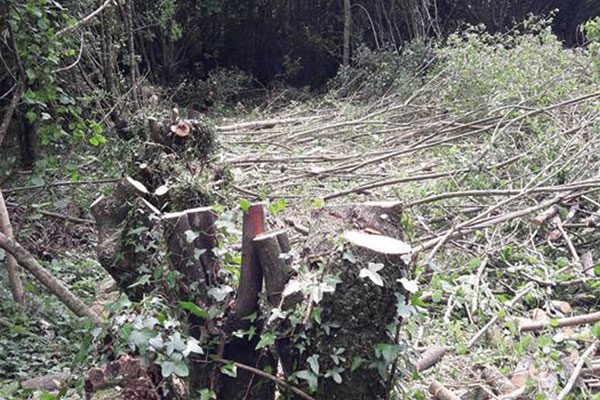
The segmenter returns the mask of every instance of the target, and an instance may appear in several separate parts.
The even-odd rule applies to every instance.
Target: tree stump
[[[309,236],[305,245],[304,256],[322,275],[336,277],[339,281],[333,294],[326,293],[319,305],[322,309],[321,319],[323,324],[328,324],[330,330],[329,335],[317,325],[311,335],[312,343],[311,353],[318,356],[321,371],[336,370],[340,372],[341,384],[330,378],[319,378],[317,399],[342,400],[387,399],[391,388],[372,365],[381,365],[382,360],[376,356],[375,347],[382,345],[396,345],[395,340],[387,332],[387,326],[396,321],[398,297],[406,293],[399,280],[409,275],[408,267],[403,258],[404,254],[410,252],[410,247],[399,241],[402,233],[400,223],[402,208],[399,203],[367,203],[351,205],[329,206],[313,212]],[[369,279],[360,277],[361,269],[367,269],[377,263],[382,268],[377,272],[384,286],[379,286]],[[330,356],[338,354],[337,362]]]
[[[98,240],[97,253],[100,264],[115,280],[119,288],[133,300],[138,300],[153,288],[146,284],[130,287],[144,274],[140,267],[150,270],[149,266],[155,262],[153,253],[147,250],[153,240],[153,231],[156,227],[157,210],[142,197],[149,193],[141,183],[130,178],[126,178],[118,183],[111,197],[100,196],[91,206],[91,212],[97,223]]]

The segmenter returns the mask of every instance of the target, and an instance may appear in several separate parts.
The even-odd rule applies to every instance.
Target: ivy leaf
[[[244,213],[247,213],[251,205],[250,201],[246,199],[242,199],[239,204],[241,209]]]
[[[318,376],[311,372],[312,371],[305,370],[301,370],[303,371],[300,371],[295,374],[297,378],[304,380],[308,383],[310,388],[313,392],[317,390],[318,386]]]
[[[208,292],[208,296],[209,295],[214,298],[217,302],[219,302],[223,301],[228,294],[232,292],[233,292],[233,288],[227,285],[223,285],[219,287],[215,287],[211,288]]]
[[[262,334],[261,335],[260,340],[258,344],[256,346],[256,350],[258,350],[264,347],[266,347],[275,343],[276,335],[272,332],[266,332]]]
[[[182,377],[187,377],[189,374],[189,370],[187,365],[185,361],[184,360],[181,360],[174,362],[174,373],[178,376],[184,378]]]
[[[187,342],[186,348],[182,352],[185,357],[188,357],[190,353],[203,354],[205,354],[203,350],[200,346],[198,340],[194,338],[189,338]]]
[[[237,367],[232,363],[227,363],[221,367],[221,372],[226,375],[230,377],[235,378],[237,377]]]
[[[155,337],[150,339],[148,342],[149,345],[155,350],[159,350],[163,348],[164,346],[164,341],[160,335],[160,334]]]
[[[194,242],[199,236],[199,233],[195,232],[191,230],[187,230],[183,233],[185,233],[187,243],[190,244]]]
[[[177,332],[173,334],[172,338],[167,344],[166,352],[169,356],[175,351],[177,351],[182,352],[185,348],[186,350],[186,345],[183,341],[179,332]]]
[[[210,314],[192,302],[179,302],[179,307],[183,310],[189,311],[192,314],[198,317],[204,319],[208,319]]]
[[[406,290],[411,293],[416,293],[418,290],[418,282],[415,280],[409,280],[405,278],[401,278],[399,281]]]
[[[168,378],[170,376],[174,374],[180,377],[187,377],[189,374],[189,370],[186,363],[182,359],[177,361],[165,361],[161,363],[161,373],[164,378]]]
[[[173,374],[175,367],[174,368],[174,363],[170,361],[165,361],[161,363],[161,373],[163,377],[163,378],[167,378],[171,376]]]
[[[382,278],[378,272],[384,268],[384,265],[380,263],[368,263],[368,268],[363,268],[360,272],[358,277],[363,278],[367,277],[375,284],[382,287],[385,285]]]
[[[319,360],[319,355],[315,354],[313,355],[307,359],[308,362],[311,370],[317,375],[319,374],[319,365],[318,358]]]

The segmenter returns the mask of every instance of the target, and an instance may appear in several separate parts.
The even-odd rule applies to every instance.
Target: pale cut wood
[[[343,236],[345,240],[354,245],[365,248],[383,254],[399,255],[411,253],[412,249],[410,245],[397,239],[392,238],[387,236],[370,234],[362,231],[353,230],[344,232]]]
[[[125,178],[128,183],[136,190],[138,195],[147,195],[149,192],[147,188],[140,182],[128,176],[128,177]]]
[[[448,389],[443,386],[442,384],[437,381],[433,381],[429,387],[429,393],[433,395],[435,399],[442,400],[460,400],[460,397],[455,394]]]
[[[430,368],[441,360],[446,353],[447,353],[448,349],[447,347],[433,347],[428,349],[422,353],[420,358],[416,364],[417,371],[421,372],[426,370]]]

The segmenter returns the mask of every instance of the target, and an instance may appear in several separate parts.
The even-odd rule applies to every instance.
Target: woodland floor
[[[492,366],[526,393],[524,398],[556,398],[566,385],[581,354],[594,344],[594,327],[586,325],[528,333],[518,331],[523,318],[530,320],[556,319],[596,311],[600,287],[596,280],[599,241],[598,228],[590,218],[599,212],[600,81],[590,84],[586,78],[570,89],[555,95],[555,81],[544,94],[523,97],[520,102],[481,103],[459,108],[451,106],[440,92],[448,89],[443,75],[426,79],[410,96],[389,94],[370,100],[321,96],[303,101],[287,100],[283,92],[268,98],[259,106],[209,118],[218,127],[220,144],[218,162],[230,165],[236,187],[224,207],[236,207],[240,200],[265,199],[276,205],[291,226],[295,245],[302,243],[301,229],[308,226],[310,210],[328,203],[399,200],[405,204],[405,240],[418,250],[413,277],[418,283],[413,300],[416,311],[407,317],[403,339],[418,351],[433,346],[448,346],[446,357],[421,375],[407,372],[397,385],[400,398],[428,399],[427,388],[434,378],[466,399],[499,398],[497,389],[481,371]],[[13,171],[3,187],[19,241],[89,303],[105,275],[94,258],[95,231],[87,208],[105,184],[81,184],[81,180],[119,178],[118,153],[126,143],[110,143],[110,147],[77,155],[48,156],[30,172]],[[28,279],[27,291],[39,293],[25,314],[12,307],[7,289],[0,288],[0,396],[9,397],[18,380],[52,372],[70,372],[76,376],[87,368],[89,344],[94,341],[85,323],[76,320],[57,302]],[[600,386],[600,378],[591,373],[584,376],[574,398],[591,399]],[[536,224],[535,217],[556,205],[556,215]],[[72,180],[77,183],[58,186],[52,183]],[[585,367],[595,367],[593,352]],[[499,319],[477,336],[492,318]]]

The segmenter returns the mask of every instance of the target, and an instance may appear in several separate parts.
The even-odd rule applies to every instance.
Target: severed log
[[[322,321],[335,327],[329,335],[314,333],[312,354],[319,355],[320,369],[325,370],[335,367],[329,355],[335,353],[335,349],[344,348],[345,361],[338,366],[345,369],[341,375],[343,384],[339,385],[330,379],[319,380],[319,399],[336,400],[387,399],[391,388],[381,380],[376,370],[370,367],[377,359],[372,349],[377,345],[396,343],[386,332],[386,327],[397,320],[398,295],[408,296],[399,279],[409,277],[409,268],[403,259],[402,250],[411,251],[410,247],[401,242],[402,234],[401,222],[402,206],[397,202],[370,202],[370,203],[327,206],[314,211],[311,216],[310,232],[302,253],[322,277],[335,277],[339,280],[333,293],[325,293],[318,306],[322,309],[321,317]],[[377,263],[384,266],[377,272],[384,285],[380,286],[370,280],[359,276],[361,270]],[[381,247],[378,243],[394,243],[393,251]],[[363,360],[360,366],[351,366],[352,360],[358,358]],[[308,368],[301,360],[299,369]]]
[[[205,162],[217,146],[216,136],[216,132],[214,128],[197,119],[181,119],[177,109],[173,109],[170,116],[162,121],[162,122],[155,118],[149,118],[148,123],[150,134],[150,138],[156,143],[160,145],[165,152],[170,153],[176,153],[182,150],[187,151],[194,151],[200,161]]]
[[[116,360],[111,362],[104,366],[91,368],[88,372],[84,387],[87,400],[108,398],[121,399],[135,399],[160,400],[159,392],[155,384],[152,379],[152,374],[148,372],[141,361],[130,356],[124,356]]]
[[[264,279],[266,290],[268,300],[273,307],[279,307],[282,299],[282,293],[290,277],[290,262],[281,256],[290,252],[290,246],[288,237],[286,231],[280,231],[271,233],[259,235],[254,240],[254,248],[257,254]]]
[[[586,314],[573,317],[562,318],[557,320],[527,321],[522,322],[519,326],[519,331],[524,332],[539,331],[551,327],[558,328],[570,326],[575,326],[579,325],[592,324],[600,321],[600,312],[596,312],[594,313]]]
[[[417,362],[415,366],[416,366],[417,371],[421,372],[426,370],[430,368],[441,360],[448,351],[448,347],[433,347],[428,349],[422,353],[420,358]]]
[[[224,349],[224,358],[238,363],[255,367],[261,369],[268,367],[275,371],[276,365],[270,354],[262,354],[256,348],[262,327],[251,321],[253,315],[258,316],[259,309],[258,305],[259,295],[262,289],[263,276],[258,256],[255,250],[254,239],[265,232],[265,203],[255,203],[243,214],[242,245],[241,251],[242,259],[239,284],[234,307],[226,322],[226,331],[231,337]],[[228,400],[240,400],[248,398],[260,400],[274,400],[275,390],[274,383],[247,370],[238,370],[236,379],[222,376],[221,389],[219,393],[219,399]],[[255,326],[257,333],[253,338],[233,336],[232,333],[239,330],[247,330],[251,325]]]
[[[188,220],[191,228],[198,236],[194,239],[194,247],[201,253],[200,257],[204,270],[208,286],[215,286],[218,282],[218,276],[220,268],[220,264],[218,258],[213,250],[218,248],[217,231],[215,226],[218,216],[211,207],[205,207],[201,208],[193,209],[187,211]]]
[[[212,250],[218,246],[215,225],[217,214],[209,207],[204,207],[163,215],[163,221],[165,225],[165,236],[170,257],[173,268],[181,273],[183,278],[179,280],[181,293],[196,304],[208,308],[210,301],[208,294],[208,288],[216,284],[218,273],[220,267],[219,262]],[[190,387],[192,391],[201,389],[209,379],[212,369],[201,356],[190,355]],[[189,334],[200,340],[201,328],[205,323],[203,319],[190,313],[188,314]]]
[[[510,379],[501,374],[497,369],[492,366],[485,366],[481,373],[487,384],[491,386],[496,394],[501,396],[506,395],[513,392],[519,388],[514,386]]]
[[[235,312],[238,319],[243,319],[258,311],[258,299],[262,286],[263,277],[259,262],[253,243],[254,239],[265,231],[265,205],[261,203],[251,205],[243,217],[242,242],[242,262],[240,274],[240,280],[235,307]]]
[[[191,236],[193,233],[188,217],[187,211],[166,214],[161,218],[164,224],[165,238],[172,267],[181,274],[181,279],[178,280],[180,294],[177,298],[190,300],[194,301],[197,293],[204,304],[208,303],[208,297],[206,284],[207,280],[200,257],[196,257],[196,249]]]
[[[429,393],[433,395],[435,399],[442,400],[460,400],[461,398],[448,389],[443,386],[442,384],[437,381],[433,381],[429,387]]]
[[[288,236],[286,231],[278,231],[272,233],[264,234],[257,236],[254,240],[254,246],[257,254],[264,278],[266,293],[269,303],[275,308],[281,308],[285,310],[291,308],[295,301],[287,301],[283,304],[282,293],[291,276],[291,260],[289,256],[291,249]],[[294,361],[299,355],[297,349],[293,348],[293,341],[285,335],[278,335],[280,336],[275,343],[275,347],[284,372],[287,375],[293,373],[294,367]],[[290,328],[288,321],[283,321],[275,330],[282,331]]]

